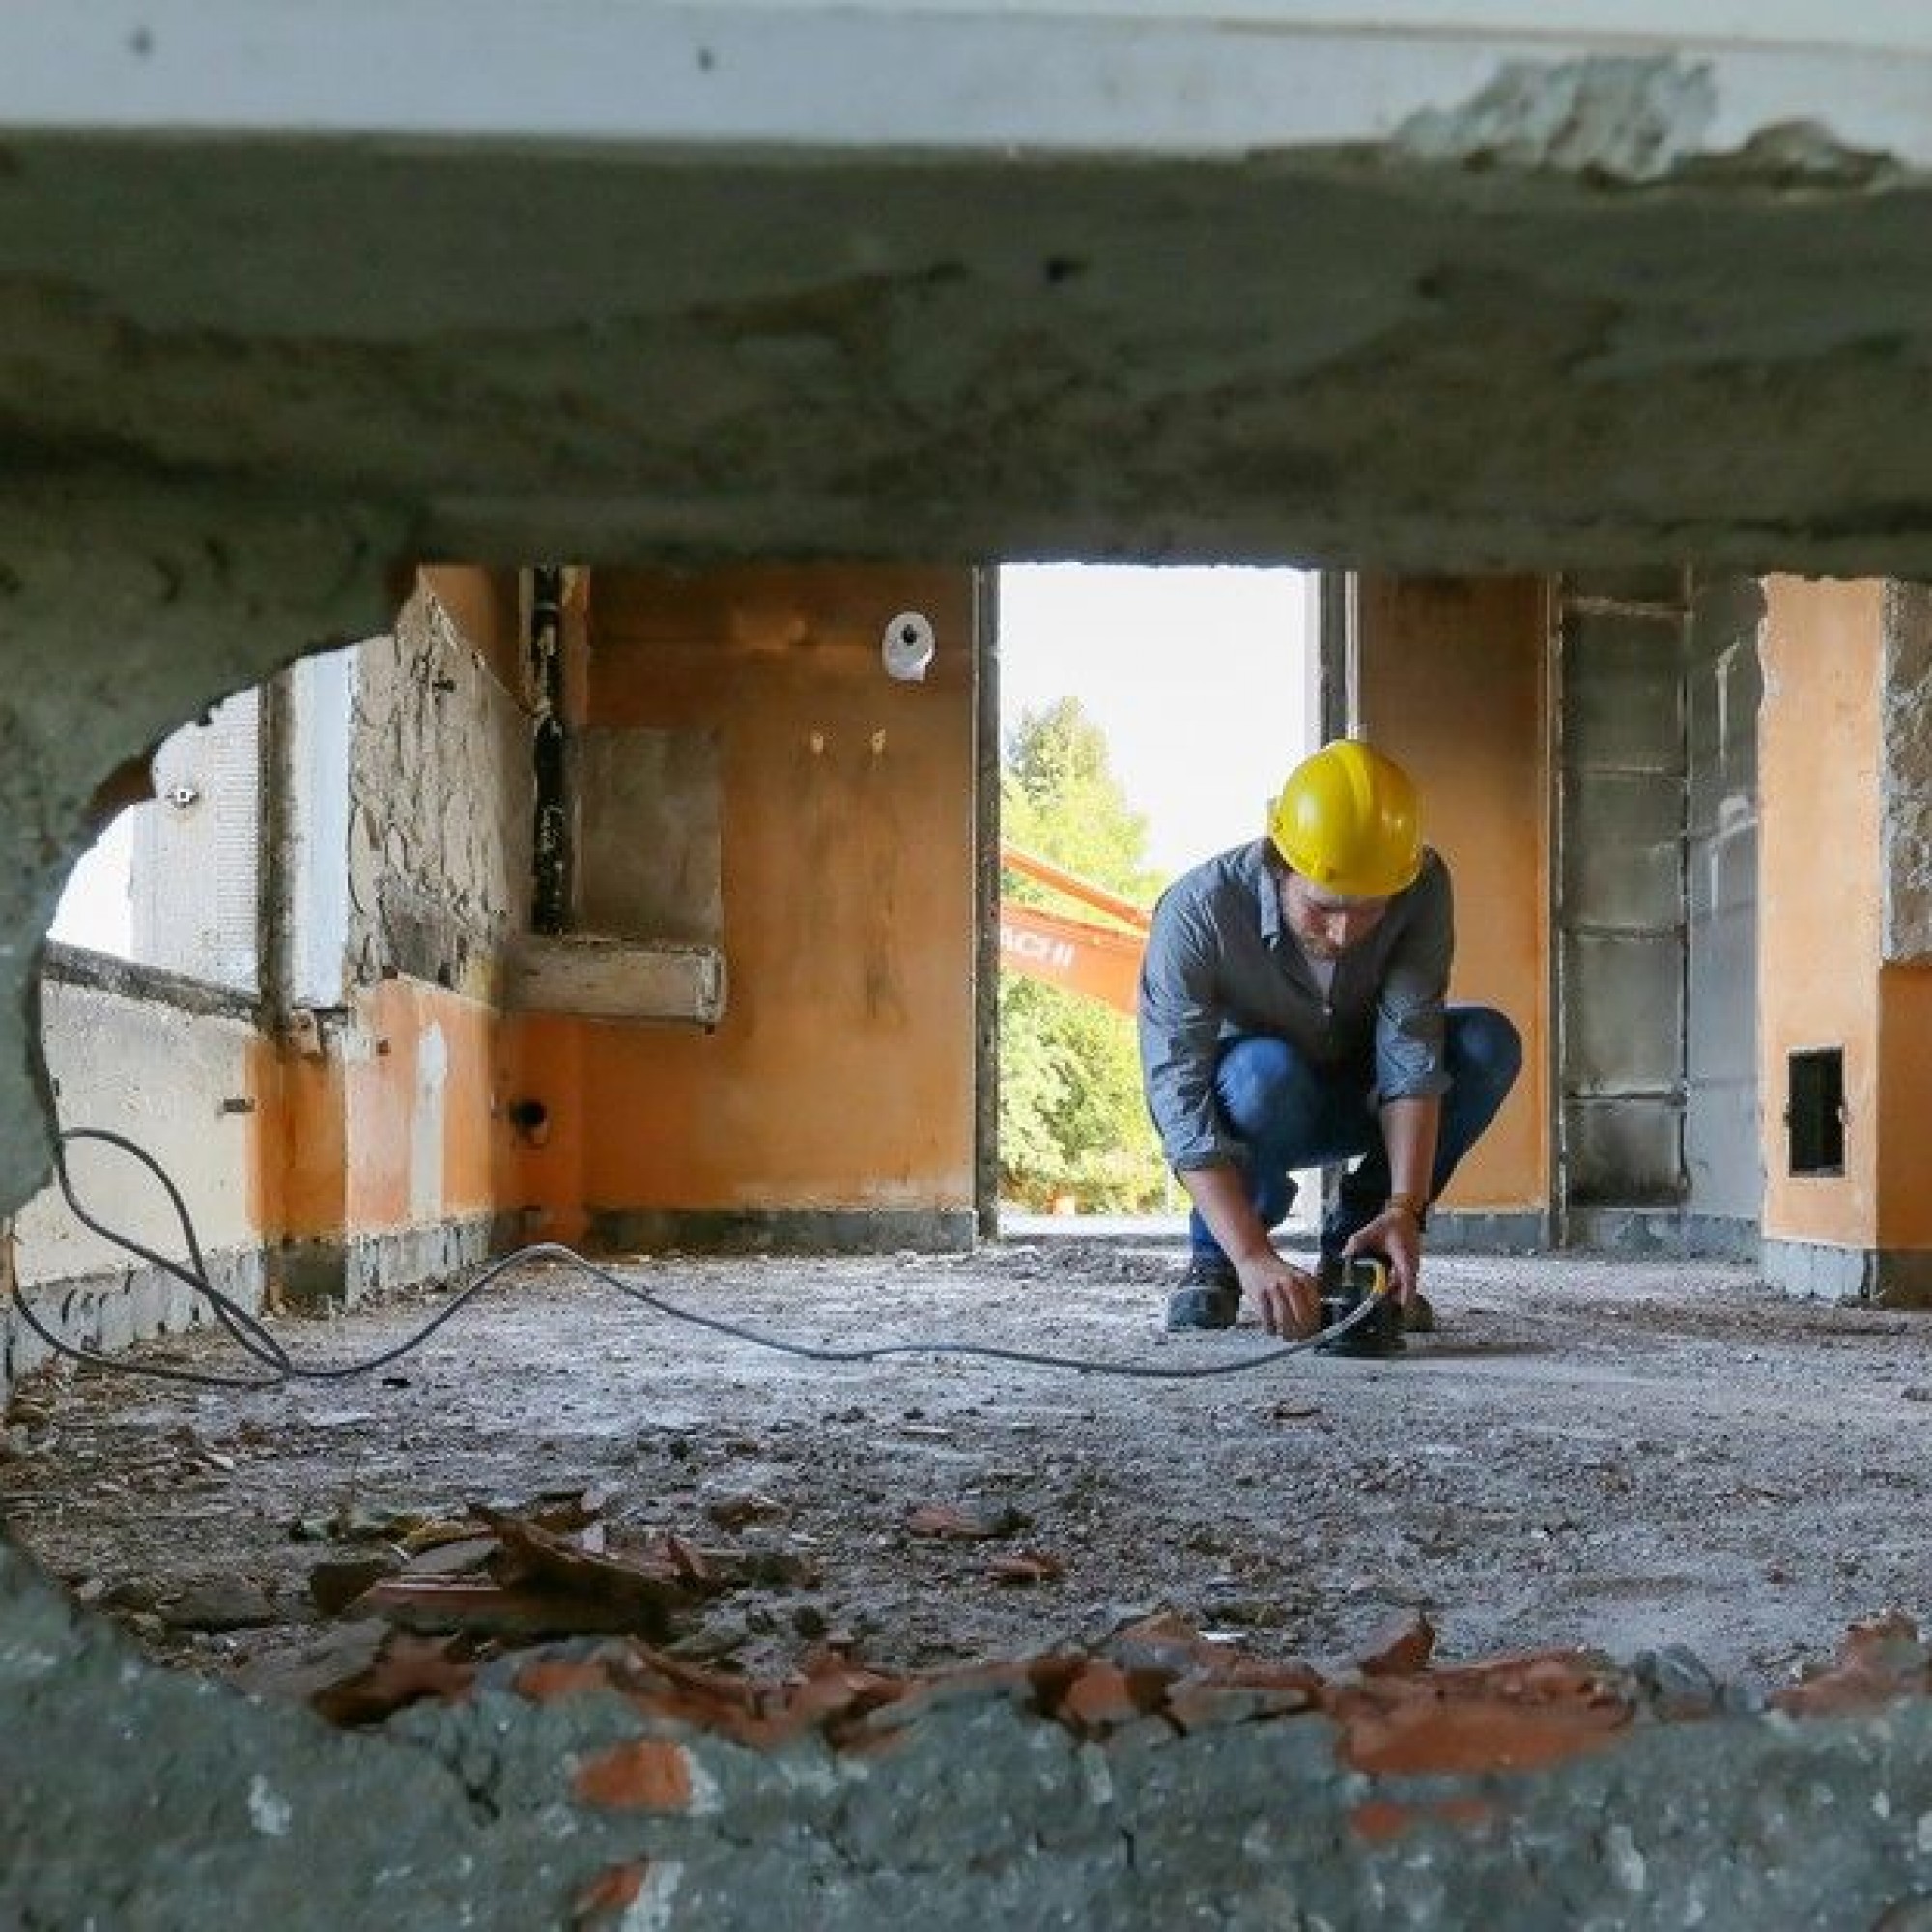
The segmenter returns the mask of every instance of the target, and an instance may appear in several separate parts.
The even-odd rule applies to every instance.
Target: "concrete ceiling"
[[[1554,36],[1528,37],[1520,8],[1376,34],[1364,8],[1253,8],[1232,24],[1183,5],[1150,22],[1083,8],[1056,16],[805,8],[591,9],[568,37],[533,30],[542,10],[499,5],[465,29],[447,7],[347,8],[332,39],[298,15],[169,1],[133,14],[83,6],[69,35],[0,21],[0,427],[14,466],[236,479],[383,504],[434,554],[634,559],[685,555],[1320,557],[1457,567],[1666,557],[1911,571],[1932,547],[1932,56],[1916,14],[1868,9],[1836,49],[1804,45],[1823,10],[1788,3],[1747,43],[1723,7],[1655,52],[1604,51],[1605,10],[1570,0]],[[583,102],[580,133],[562,139],[572,76]]]

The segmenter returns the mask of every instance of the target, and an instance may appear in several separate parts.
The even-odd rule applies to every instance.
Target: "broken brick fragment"
[[[1156,1672],[1124,1670],[1115,1664],[1098,1661],[1088,1663],[1067,1685],[1052,1715],[1082,1738],[1100,1738],[1159,1712],[1167,1681]]]
[[[389,1636],[369,1665],[313,1694],[311,1706],[327,1721],[346,1726],[380,1722],[410,1704],[429,1698],[462,1702],[471,1693],[476,1666],[454,1656],[449,1645],[402,1634]]]
[[[1424,1775],[1530,1769],[1550,1765],[1602,1747],[1632,1719],[1632,1705],[1623,1683],[1589,1653],[1546,1653],[1455,1670],[1366,1679],[1359,1684],[1329,1689],[1323,1706],[1343,1730],[1342,1756],[1353,1769],[1378,1775]]]
[[[1838,1661],[1825,1671],[1776,1693],[1770,1700],[1774,1707],[1794,1715],[1823,1715],[1865,1708],[1932,1689],[1932,1652],[1920,1637],[1913,1618],[1895,1611],[1849,1626]]]
[[[1057,1580],[1065,1575],[1064,1567],[1058,1559],[1044,1551],[1029,1549],[1001,1554],[988,1565],[987,1576],[993,1582],[1007,1587],[1024,1586]]]
[[[533,1702],[548,1703],[566,1697],[613,1689],[611,1673],[602,1662],[593,1660],[543,1659],[524,1666],[515,1679],[515,1688],[519,1693]]]
[[[959,1505],[928,1503],[909,1510],[904,1522],[908,1533],[916,1537],[966,1541],[990,1540],[1015,1534],[1031,1526],[1029,1518],[1009,1504],[981,1503]]]
[[[689,1810],[694,1790],[690,1754],[682,1745],[662,1739],[639,1739],[617,1745],[585,1761],[577,1772],[573,1787],[579,1799],[605,1808],[668,1812]]]
[[[1430,1803],[1406,1804],[1383,1799],[1371,1800],[1355,1807],[1349,1819],[1353,1830],[1369,1844],[1388,1844],[1419,1826],[1435,1823],[1449,1824],[1467,1829],[1479,1829],[1494,1819],[1495,1806],[1475,1797],[1452,1797]]]
[[[1433,1655],[1437,1634],[1426,1615],[1417,1612],[1381,1634],[1357,1662],[1362,1673],[1373,1676],[1408,1676],[1426,1670]]]
[[[573,1906],[574,1923],[584,1932],[590,1927],[615,1922],[613,1917],[635,1902],[641,1893],[649,1862],[640,1860],[608,1868],[581,1891]]]
[[[1355,1715],[1346,1727],[1343,1756],[1352,1769],[1376,1775],[1414,1776],[1539,1769],[1601,1748],[1625,1720],[1623,1714],[1473,1699],[1411,1705],[1379,1716]]]

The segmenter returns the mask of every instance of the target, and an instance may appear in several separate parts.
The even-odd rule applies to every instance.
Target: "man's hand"
[[[1312,1334],[1320,1327],[1320,1294],[1315,1278],[1290,1264],[1269,1248],[1236,1264],[1243,1293],[1252,1301],[1267,1333],[1280,1337],[1302,1337]]]
[[[1347,1259],[1368,1251],[1387,1259],[1392,1283],[1402,1305],[1408,1305],[1419,1291],[1421,1266],[1421,1232],[1415,1216],[1402,1209],[1387,1209],[1353,1236],[1342,1250]]]

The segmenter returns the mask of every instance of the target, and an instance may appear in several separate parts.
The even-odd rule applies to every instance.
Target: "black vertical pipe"
[[[533,739],[534,794],[532,931],[554,936],[568,928],[571,861],[566,788],[566,741],[562,630],[563,570],[548,565],[533,570],[530,635],[528,641],[530,686],[536,707]]]

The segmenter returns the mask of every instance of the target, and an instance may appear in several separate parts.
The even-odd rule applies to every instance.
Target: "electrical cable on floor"
[[[48,1329],[32,1308],[15,1275],[12,1298],[31,1331],[55,1353],[92,1367],[208,1387],[245,1391],[270,1391],[295,1380],[336,1380],[375,1373],[420,1347],[503,1272],[526,1263],[544,1260],[567,1264],[664,1316],[754,1347],[808,1361],[838,1366],[863,1365],[897,1356],[927,1355],[981,1360],[1013,1366],[1135,1379],[1192,1380],[1248,1373],[1334,1342],[1370,1317],[1380,1297],[1366,1295],[1343,1321],[1315,1334],[1233,1360],[1175,1367],[1092,1358],[938,1338],[837,1348],[795,1342],[678,1305],[557,1243],[526,1245],[490,1264],[429,1321],[400,1343],[372,1355],[345,1363],[298,1363],[259,1318],[212,1284],[190,1211],[173,1180],[156,1158],[129,1137],[100,1128],[71,1128],[55,1136],[54,1172],[61,1193],[77,1219],[96,1235],[183,1283],[207,1301],[232,1339],[269,1373],[254,1378],[126,1359],[71,1344]],[[96,1218],[75,1195],[67,1167],[66,1147],[84,1140],[104,1144],[130,1154],[160,1181],[179,1222],[190,1264],[185,1265]]]

